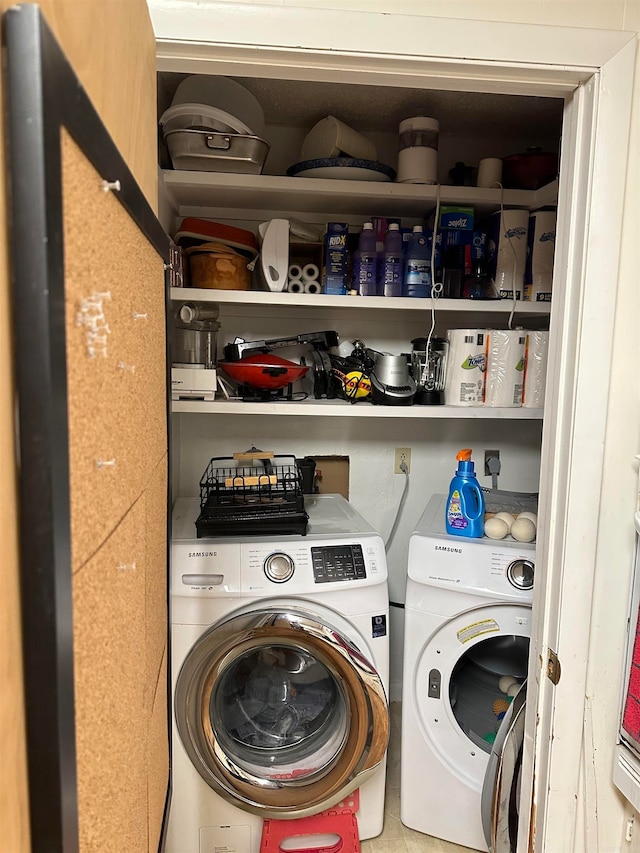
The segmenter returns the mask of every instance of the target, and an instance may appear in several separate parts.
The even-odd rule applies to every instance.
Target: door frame
[[[590,29],[484,22],[462,27],[460,20],[384,14],[189,0],[148,0],[157,42],[158,70],[303,80],[319,80],[380,85],[564,97],[565,119],[558,211],[559,233],[551,326],[552,330],[542,448],[536,584],[534,597],[521,810],[519,849],[545,850],[547,840],[557,849],[573,850],[582,745],[582,707],[586,687],[588,646],[596,564],[596,540],[600,505],[619,255],[609,248],[620,245],[637,33]],[[548,649],[557,653],[564,665],[560,682],[555,687],[547,677]],[[573,714],[554,714],[555,707],[573,707]]]

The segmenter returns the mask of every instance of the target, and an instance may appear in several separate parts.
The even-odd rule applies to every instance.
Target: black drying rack
[[[265,455],[254,458],[240,460],[234,457],[215,457],[211,459],[200,481],[200,500],[201,512],[196,524],[198,537],[242,535],[306,535],[309,516],[305,511],[302,477],[294,455]],[[253,464],[241,464],[242,460]]]

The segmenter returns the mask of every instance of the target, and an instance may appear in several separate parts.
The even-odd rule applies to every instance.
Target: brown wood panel
[[[101,549],[73,578],[76,725],[80,846],[82,853],[140,853],[147,850],[147,787],[148,771],[147,738],[151,712],[146,693],[145,606],[145,536],[146,510],[145,499],[140,498]]]
[[[145,532],[146,540],[146,671],[147,688],[150,695],[149,702],[167,702],[166,684],[157,679],[167,646],[167,627],[168,623],[167,606],[167,481],[168,458],[166,455],[158,465],[145,492],[146,518]]]
[[[39,4],[92,100],[153,209],[157,209],[157,194],[155,45],[146,0],[39,0]],[[0,751],[4,771],[0,775],[0,836],[2,848],[13,853],[26,853],[30,850],[27,793],[18,580],[19,570],[16,525],[15,446],[13,411],[13,371],[11,347],[11,317],[7,246],[4,238],[0,243],[0,521],[2,532],[3,572],[3,594],[0,598]],[[6,197],[5,146],[0,144],[0,200]],[[0,206],[0,232],[6,234],[6,207],[3,202]],[[0,13],[15,4],[15,0],[0,0]],[[4,116],[0,111],[0,143],[4,139]]]
[[[102,190],[102,179],[68,135],[63,133],[62,145],[66,299],[67,360],[73,554],[73,568],[76,572],[97,549],[143,490],[159,462],[167,453],[166,420],[166,359],[163,262],[112,193]]]
[[[167,699],[167,646],[165,645],[157,678],[149,723],[147,775],[148,783],[147,793],[148,803],[148,848],[150,852],[158,850],[168,786],[169,766],[169,731]]]

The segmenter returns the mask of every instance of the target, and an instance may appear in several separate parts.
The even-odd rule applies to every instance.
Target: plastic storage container
[[[413,297],[429,297],[431,293],[431,251],[429,242],[423,231],[422,226],[414,226],[408,245],[405,263],[404,285],[403,289],[406,296]]]
[[[433,184],[437,183],[437,171],[439,123],[436,119],[420,116],[403,120],[399,126],[399,149],[397,181],[402,183]]]
[[[375,231],[371,222],[365,222],[359,238],[358,246],[353,258],[353,269],[352,284],[361,296],[376,296],[381,295],[381,288],[378,284],[378,263]]]
[[[462,449],[457,455],[458,467],[455,475],[451,481],[446,506],[446,529],[448,534],[470,538],[482,538],[484,531],[485,498],[477,480],[471,455],[471,449]]]
[[[384,296],[398,297],[403,295],[403,248],[402,235],[398,224],[390,223],[385,238],[381,277]]]

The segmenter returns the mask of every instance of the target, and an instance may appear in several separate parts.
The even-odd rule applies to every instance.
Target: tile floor
[[[387,778],[384,827],[381,836],[361,843],[361,853],[470,853],[469,848],[457,845],[417,832],[406,827],[400,822],[400,749],[401,727],[401,702],[391,702],[391,723],[390,740],[387,764]]]

